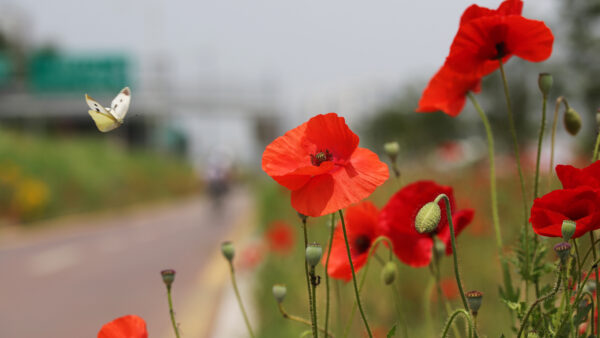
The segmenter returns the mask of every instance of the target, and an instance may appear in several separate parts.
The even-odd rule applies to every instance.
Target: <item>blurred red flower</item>
[[[532,225],[535,232],[539,235],[551,237],[562,237],[561,228],[564,220],[573,220],[576,224],[576,228],[573,238],[577,238],[590,231],[600,228],[600,191],[591,188],[587,186],[582,186],[571,189],[566,189],[556,190],[534,200],[529,221]]]
[[[480,78],[475,76],[463,75],[452,70],[448,66],[443,66],[432,78],[425,89],[418,104],[417,112],[431,112],[442,111],[447,114],[454,117],[458,115],[463,109],[466,99],[466,95],[469,91],[480,92]]]
[[[554,38],[550,29],[541,21],[526,19],[520,15],[521,7],[515,4],[511,9],[503,11],[498,10],[494,12],[478,10],[473,10],[469,13],[464,14],[458,31],[451,46],[449,55],[445,64],[457,72],[474,76],[484,76],[499,68],[499,58],[505,63],[513,54],[530,62],[539,62],[547,59],[551,55]]]
[[[456,237],[470,223],[474,215],[474,211],[470,209],[457,210],[452,188],[448,186],[443,186],[431,181],[418,181],[404,187],[395,194],[391,198],[381,211],[380,224],[384,233],[391,239],[394,246],[394,252],[399,259],[410,266],[419,267],[428,265],[431,261],[434,242],[433,235],[437,236],[446,246],[446,254],[450,255],[452,251],[450,243],[450,233],[446,215],[445,203],[441,202],[442,218],[434,234],[420,234],[416,231],[414,223],[416,214],[426,203],[431,202],[440,194],[446,194],[450,200],[453,221]]]
[[[458,298],[459,294],[458,285],[457,287],[456,280],[453,278],[443,278],[440,283],[440,287],[442,291],[443,296],[448,300],[453,300]],[[437,292],[432,292],[432,301],[437,301],[438,296]]]
[[[99,338],[147,338],[148,336],[146,325],[145,321],[141,317],[134,315],[127,315],[116,319],[104,325],[103,325],[97,336]]]
[[[600,189],[600,161],[596,161],[587,167],[580,169],[574,167],[570,165],[556,165],[556,171],[557,175],[565,189],[574,188],[580,186],[587,186],[596,189]]]
[[[237,267],[241,270],[250,270],[254,268],[259,265],[262,261],[264,256],[265,249],[264,242],[260,241],[252,241],[244,246],[239,254],[239,258],[237,262]]]
[[[262,169],[277,182],[291,190],[291,203],[295,210],[304,215],[316,217],[335,212],[368,197],[376,188],[387,180],[389,174],[387,165],[380,160],[376,154],[365,148],[358,148],[359,138],[348,127],[343,118],[334,113],[318,115],[274,140],[264,151],[262,159]]]
[[[353,265],[356,273],[367,263],[368,253],[373,242],[381,233],[378,223],[379,210],[369,201],[365,201],[355,205],[348,207],[344,216]],[[348,281],[352,278],[343,232],[340,221],[334,232],[331,252],[329,264],[327,272],[331,277]],[[326,264],[326,254],[324,254],[322,265]]]
[[[295,241],[295,237],[294,228],[286,222],[282,221],[275,221],[270,224],[268,229],[266,233],[266,237],[268,241],[270,249],[275,252],[282,254],[286,254],[290,253],[293,248]]]

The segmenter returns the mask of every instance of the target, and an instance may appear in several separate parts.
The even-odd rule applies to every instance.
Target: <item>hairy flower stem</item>
[[[390,290],[392,291],[392,295],[394,299],[396,311],[397,311],[397,315],[400,321],[400,325],[402,326],[404,337],[409,337],[408,331],[408,327],[405,316],[403,315],[400,297],[400,292],[394,282],[391,286],[390,284]]]
[[[355,272],[352,260],[351,253],[346,231],[345,222],[342,210],[340,209],[339,211],[342,227],[346,248],[350,266],[351,270],[356,300],[362,318],[369,337],[369,338],[373,337],[367,320],[361,304],[359,292],[357,285]]]
[[[317,338],[318,338],[318,330],[317,325],[318,327],[317,314],[317,309],[316,304],[317,300],[316,295],[316,291],[318,283],[317,281],[317,277],[315,274],[315,267],[311,265],[310,274],[312,290],[312,322],[313,336]]]
[[[171,292],[171,285],[167,285],[167,294],[168,302],[170,317],[174,331],[176,338],[180,338],[178,327],[176,322],[175,315],[173,308]]]
[[[313,316],[312,296],[311,287],[309,273],[308,262],[304,258],[305,275],[307,287],[309,303],[309,312],[311,320],[312,322]],[[308,246],[307,223],[307,219],[306,217],[302,217],[302,224],[304,239],[304,247],[305,251]],[[317,323],[313,323],[314,326]]]
[[[373,242],[368,252],[367,256],[368,258],[364,268],[360,282],[359,283],[358,290],[359,295],[366,281],[366,277],[368,273],[371,261],[370,257],[373,256],[374,253],[378,246],[382,242],[386,242],[389,246],[389,260],[392,260],[393,256],[393,246],[391,241],[387,237],[383,236],[379,236]],[[347,337],[355,314],[357,309],[357,301],[355,300],[352,307],[351,313],[347,322],[344,329],[343,338]]]
[[[470,338],[474,336],[473,331],[474,333],[474,327],[472,319],[470,315],[467,310],[461,309],[457,309],[450,315],[444,327],[444,329],[442,333],[442,338],[446,338],[450,327],[455,318],[460,314],[461,314],[466,318],[468,326],[468,337]],[[475,337],[477,337],[477,335],[475,332]]]
[[[238,304],[240,308],[247,328],[249,333],[250,337],[254,338],[255,337],[251,327],[250,324],[247,314],[243,305],[237,284],[235,276],[235,271],[233,265],[231,261],[229,261],[231,279],[234,290]]]
[[[552,174],[554,171],[553,165],[554,163],[555,137],[556,133],[558,116],[559,110],[561,103],[564,103],[566,109],[570,108],[569,107],[567,100],[562,96],[561,96],[557,98],[554,111],[552,127],[551,140],[551,148],[549,168],[549,172]]]
[[[554,287],[551,292],[546,295],[539,298],[530,306],[523,318],[519,331],[518,330],[517,338],[520,338],[526,326],[530,315],[537,305],[538,305],[547,299],[554,296],[558,292],[561,282],[562,273],[563,267],[562,263],[559,263],[558,268],[556,281]]]
[[[540,163],[542,148],[543,137],[545,128],[546,120],[547,93],[546,95],[544,92],[543,96],[542,113],[542,118],[539,131],[538,142],[536,162],[536,167],[534,185],[534,199],[538,197],[539,177],[540,167]]]
[[[452,251],[454,262],[454,271],[457,284],[465,310],[469,312],[469,309],[460,278],[458,266],[458,258],[456,246],[455,241],[455,232],[452,217],[450,202],[448,196],[444,194],[439,194],[434,201],[437,205],[442,198],[444,200],[446,207],[446,215],[450,231]]]
[[[600,283],[598,264],[596,263],[592,266],[595,268],[596,288],[596,302],[597,310],[600,303]],[[597,257],[596,248],[594,244],[595,242],[594,235],[593,231],[589,231],[592,248],[592,254],[595,262],[596,260],[597,262]],[[598,316],[596,324],[596,327],[600,328],[600,316]],[[600,337],[600,330],[598,330],[597,334],[596,332],[596,337]]]
[[[333,236],[335,227],[335,213],[331,213],[331,218],[329,243],[326,261],[325,268],[325,273],[326,295],[326,301],[325,324],[325,331],[328,331],[329,318],[330,300],[330,295],[329,278],[328,269],[331,251],[332,249]]]
[[[304,318],[298,316],[292,315],[286,312],[281,302],[278,304],[279,310],[284,318],[292,320],[297,322],[302,323],[308,326],[312,326],[312,322]],[[335,336],[331,333],[327,332],[324,328],[320,327],[319,326],[319,331],[323,332],[326,336],[333,337]]]
[[[600,132],[599,130],[597,137],[594,149],[592,160],[592,162],[594,162],[600,159],[599,153],[600,143]]]
[[[523,203],[523,212],[524,218],[523,225],[525,228],[525,260],[524,267],[527,277],[529,277],[530,272],[530,253],[529,237],[528,214],[527,196],[525,182],[520,160],[520,156],[519,145],[515,126],[513,110],[508,87],[508,83],[504,69],[502,60],[500,57],[499,63],[502,80],[507,107],[509,126],[513,142],[515,157],[519,178]],[[529,278],[525,280],[526,291],[525,294],[527,298],[528,292]]]
[[[430,270],[435,280],[435,283],[440,315],[445,309],[447,317],[452,313],[451,308],[447,298],[445,298],[442,291],[441,284],[440,262],[441,260],[436,250],[434,250],[433,255],[433,264],[430,265],[431,269]],[[455,337],[460,337],[460,333],[456,325],[452,325]]]

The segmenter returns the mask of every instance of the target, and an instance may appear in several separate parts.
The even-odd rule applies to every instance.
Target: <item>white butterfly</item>
[[[124,87],[113,100],[110,107],[104,107],[96,101],[86,94],[85,97],[87,103],[90,108],[88,112],[93,119],[98,129],[102,132],[107,132],[117,128],[118,127],[123,124],[124,118],[128,110],[131,99],[131,93],[129,87]]]

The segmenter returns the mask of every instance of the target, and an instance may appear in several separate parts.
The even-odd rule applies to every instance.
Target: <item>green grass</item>
[[[34,136],[0,129],[0,221],[19,222],[28,222],[67,214],[103,210],[191,193],[198,185],[192,167],[179,158],[137,149],[129,149],[123,144],[106,137],[86,137],[82,136],[63,138]]]

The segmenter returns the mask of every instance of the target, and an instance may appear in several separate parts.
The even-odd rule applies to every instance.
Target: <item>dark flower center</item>
[[[368,236],[364,235],[359,235],[361,236],[357,236],[354,240],[353,247],[356,254],[359,255],[364,253],[367,252],[370,247],[371,243],[371,242]]]
[[[508,53],[507,52],[506,47],[504,42],[500,42],[495,45],[496,51],[496,55],[494,59],[501,59],[505,57]]]
[[[310,156],[312,165],[316,166],[320,166],[321,163],[327,161],[331,161],[333,157],[333,155],[328,151],[330,150],[326,150],[324,151],[320,151],[313,155],[312,153]]]

